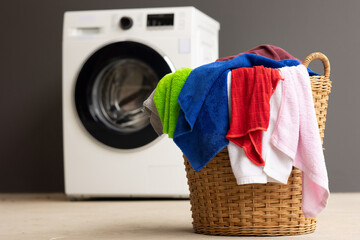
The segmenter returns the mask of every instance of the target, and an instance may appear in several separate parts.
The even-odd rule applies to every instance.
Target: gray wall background
[[[320,51],[326,54],[331,62],[331,77],[333,88],[330,98],[325,138],[325,153],[330,181],[330,189],[334,192],[349,192],[360,191],[360,171],[359,149],[360,130],[358,126],[360,118],[359,103],[360,82],[359,78],[360,32],[359,28],[360,20],[360,1],[354,0],[343,1],[327,0],[286,1],[230,0],[223,1],[213,0],[190,1],[130,0],[82,0],[72,1],[68,0],[56,1],[37,0],[27,1],[14,0],[2,3],[0,14],[1,33],[0,40],[0,192],[64,192],[63,176],[61,88],[61,56],[62,20],[64,11],[79,10],[128,8],[148,7],[194,6],[221,22],[220,41],[220,56],[232,55],[264,43],[280,46],[302,60],[311,52]],[[322,73],[321,63],[315,63],[310,66],[315,70]]]

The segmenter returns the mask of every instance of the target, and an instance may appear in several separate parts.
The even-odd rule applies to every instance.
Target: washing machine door
[[[153,141],[158,137],[149,122],[149,118],[142,110],[143,103],[155,88],[159,80],[165,75],[172,71],[167,61],[158,52],[146,45],[137,42],[125,41],[111,44],[104,47],[95,52],[85,63],[79,73],[75,88],[75,101],[76,109],[83,125],[90,134],[99,141],[111,147],[122,149],[131,149],[143,146]]]

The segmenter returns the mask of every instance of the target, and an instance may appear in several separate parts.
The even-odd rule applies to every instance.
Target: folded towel
[[[178,69],[176,72],[165,75],[160,81],[157,86],[154,96],[153,100],[159,114],[160,119],[163,126],[162,132],[168,134],[169,138],[173,138],[176,125],[180,109],[177,99],[182,88],[184,84],[192,69],[186,68]]]
[[[287,59],[297,59],[294,57],[289,53],[283,49],[279,47],[271,45],[265,44],[264,45],[260,45],[245,52],[235,55],[222,58],[221,58],[215,61],[225,61],[230,60],[242,54],[249,53],[250,53],[263,56],[277,61]]]
[[[283,81],[280,81],[277,86],[270,100],[270,119],[267,131],[263,132],[262,141],[262,155],[265,162],[265,166],[259,166],[250,161],[241,147],[230,141],[228,146],[228,153],[232,169],[238,185],[258,183],[264,183],[273,182],[286,184],[291,173],[293,163],[292,159],[272,145],[270,142],[270,138],[277,123],[279,110],[281,105],[282,95],[283,91],[282,89]],[[229,113],[229,117],[231,120],[231,72],[228,75],[228,93]]]
[[[294,166],[301,170],[303,177],[302,192],[303,196],[302,203],[302,209],[305,217],[313,217],[317,215],[326,207],[329,194],[328,179],[322,147],[314,105],[310,80],[306,68],[302,65],[294,67],[286,67],[279,69],[281,76],[285,79],[284,86],[283,103],[281,107],[277,126],[274,131],[271,138],[271,143],[281,151],[290,157],[294,160]]]
[[[156,90],[155,88],[148,98],[144,101],[143,105],[143,109],[145,113],[149,116],[150,122],[152,126],[155,131],[159,136],[163,134],[163,127],[157,110],[155,105],[153,101],[154,94]]]
[[[253,54],[244,54],[228,61],[216,62],[201,66],[193,70],[188,77],[179,95],[178,100],[181,107],[174,135],[174,141],[188,159],[194,170],[198,171],[204,167],[219,151],[228,145],[228,141],[225,137],[229,128],[228,113],[227,90],[227,73],[230,69],[234,69],[244,67],[262,66],[270,68],[279,68],[287,66],[296,66],[301,63],[295,59],[289,59],[277,61],[264,57]]]
[[[282,79],[277,69],[267,68],[260,66],[256,66],[251,68],[240,68],[232,70],[231,98],[232,114],[230,128],[226,136],[226,138],[243,148],[250,161],[257,165],[264,166],[265,163],[261,155],[262,143],[262,132],[267,130],[269,124],[270,114],[270,100],[271,96],[275,90],[279,80]]]

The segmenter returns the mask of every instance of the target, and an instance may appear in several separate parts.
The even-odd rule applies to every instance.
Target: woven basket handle
[[[324,76],[326,77],[330,77],[330,63],[328,59],[323,53],[319,52],[314,52],[316,53],[312,53],[306,57],[307,58],[303,61],[303,65],[306,67],[308,67],[311,61],[315,60],[316,59],[320,59],[322,62],[324,66]]]

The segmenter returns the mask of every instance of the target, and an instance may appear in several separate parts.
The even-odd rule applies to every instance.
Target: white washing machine
[[[213,61],[218,58],[218,39],[219,23],[193,7],[175,7],[173,8],[159,8],[112,10],[65,12],[64,18],[63,39],[63,132],[64,145],[65,191],[67,195],[74,198],[93,197],[188,197],[188,189],[183,162],[182,153],[166,134],[159,138],[149,123],[149,119],[142,111],[142,103],[150,94],[164,75],[184,67],[194,68]]]

